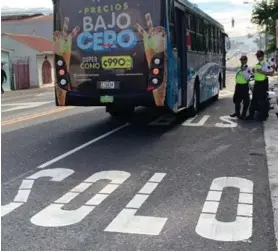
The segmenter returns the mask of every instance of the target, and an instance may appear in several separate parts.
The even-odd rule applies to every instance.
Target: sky
[[[226,31],[230,37],[246,35],[246,34],[251,33],[257,32],[257,27],[251,24],[250,19],[251,19],[252,5],[253,0],[249,0],[249,4],[243,4],[244,0],[196,0],[191,0],[192,3],[197,3],[198,7],[214,18],[225,26]],[[41,7],[48,8],[52,8],[52,0],[24,0],[26,1],[18,0],[1,0],[1,7],[22,8],[36,8]],[[233,17],[235,20],[235,26],[233,29],[231,26],[231,21]]]

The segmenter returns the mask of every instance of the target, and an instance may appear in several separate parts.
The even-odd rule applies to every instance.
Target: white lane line
[[[55,158],[49,161],[44,163],[37,167],[41,169],[46,167],[66,157],[71,155],[80,150],[85,148],[86,147],[103,139],[124,128],[130,125],[129,124],[129,123],[126,124],[121,126],[102,135],[89,141],[88,142],[77,147]]]
[[[155,183],[147,182],[144,186],[139,192],[141,194],[150,194],[154,191],[157,186],[159,182],[157,183]]]

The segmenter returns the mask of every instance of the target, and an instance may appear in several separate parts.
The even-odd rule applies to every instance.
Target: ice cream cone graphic
[[[57,101],[59,106],[65,106],[66,96],[67,91],[62,89],[57,85],[59,84],[56,84],[55,87],[56,91]]]
[[[70,63],[72,48],[72,39],[79,33],[80,29],[78,26],[75,27],[69,35],[68,31],[69,21],[70,21],[68,17],[65,17],[62,31],[55,31],[54,34],[54,52],[59,55],[63,57],[64,60],[67,67],[67,71],[69,72],[70,68]]]
[[[164,28],[159,26],[154,28],[153,25],[152,19],[150,13],[147,13],[145,16],[146,24],[147,22],[148,31],[144,30],[140,24],[136,23],[135,27],[142,36],[143,37],[144,47],[146,59],[148,63],[149,69],[151,65],[151,63],[155,55],[159,53],[164,53],[164,74],[162,83],[158,88],[153,90],[154,99],[157,106],[164,106],[165,98],[166,94],[167,76],[167,71],[166,48],[166,32]]]

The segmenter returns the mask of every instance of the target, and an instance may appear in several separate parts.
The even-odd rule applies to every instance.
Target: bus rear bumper
[[[65,106],[102,106],[113,105],[113,104],[117,105],[132,106],[136,107],[137,106],[154,107],[156,106],[154,100],[152,92],[148,92],[131,94],[118,94],[98,95],[81,93],[79,92],[70,91],[66,93]]]

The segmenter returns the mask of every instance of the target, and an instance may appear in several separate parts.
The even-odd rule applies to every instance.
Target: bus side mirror
[[[225,44],[225,51],[228,52],[226,51],[230,50],[231,46],[231,43],[229,38],[227,34],[224,34]]]

